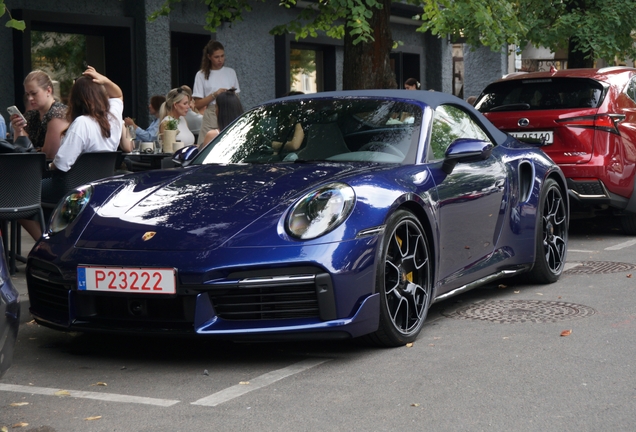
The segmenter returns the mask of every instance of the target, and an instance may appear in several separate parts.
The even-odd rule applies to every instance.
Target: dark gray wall
[[[471,96],[478,96],[485,87],[490,83],[500,78],[504,75],[508,73],[508,67],[506,49],[495,53],[489,47],[481,47],[474,49],[467,45],[463,45],[464,71],[464,98]]]

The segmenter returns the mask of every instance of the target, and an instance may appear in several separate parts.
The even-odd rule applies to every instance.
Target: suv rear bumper
[[[590,180],[576,181],[568,178],[567,182],[570,201],[574,204],[581,207],[597,206],[604,207],[610,207],[622,210],[626,208],[628,203],[628,199],[609,192],[601,180]]]

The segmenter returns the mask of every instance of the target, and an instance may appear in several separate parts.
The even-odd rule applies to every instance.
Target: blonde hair
[[[51,90],[51,94],[54,95],[54,88],[53,83],[49,75],[43,71],[39,70],[34,70],[29,73],[24,80],[23,84],[25,87],[27,83],[33,81],[41,88],[46,91],[49,87]]]
[[[160,114],[159,118],[162,119],[169,115],[172,110],[173,106],[181,101],[185,97],[191,100],[191,93],[180,87],[170,90],[166,95],[166,100],[162,105],[160,110]]]

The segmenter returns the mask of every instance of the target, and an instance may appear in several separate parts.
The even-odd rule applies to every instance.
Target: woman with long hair
[[[49,165],[50,170],[68,171],[82,153],[106,151],[117,151],[122,132],[123,95],[121,89],[107,77],[98,73],[93,67],[89,66],[74,83],[71,89],[66,119],[69,125],[62,133],[62,138],[59,149],[53,160]],[[43,178],[42,183],[42,202],[56,202],[60,197],[52,178]],[[31,220],[20,220],[22,225],[34,239],[38,239],[42,232],[38,222]]]
[[[218,124],[218,128],[210,130],[206,135],[204,140],[204,144],[200,146],[202,149],[208,144],[226,127],[235,119],[241,115],[244,111],[239,98],[233,90],[229,90],[218,95],[215,106]]]
[[[53,159],[60,147],[62,131],[69,127],[69,123],[66,118],[67,107],[55,99],[53,83],[48,74],[39,70],[34,70],[28,74],[24,81],[26,105],[27,110],[24,115],[26,124],[19,115],[12,115],[10,119],[14,132],[14,140],[21,136],[28,137],[36,149],[46,154],[47,159]]]
[[[121,136],[123,105],[123,95],[121,89],[109,79],[96,71],[93,67],[89,66],[82,76],[75,80],[70,93],[67,120],[71,125],[62,133],[63,137],[57,154],[49,168],[68,171],[72,166],[80,154],[87,152],[116,151],[118,147]]]
[[[167,121],[174,120],[178,120],[178,132],[177,139],[182,142],[184,146],[195,144],[195,139],[187,124],[186,115],[190,107],[190,96],[187,91],[180,87],[170,90],[166,96],[166,100],[162,106],[160,112],[161,124],[160,122],[159,134],[163,133],[166,127]]]
[[[223,45],[217,41],[211,41],[204,47],[201,65],[201,70],[196,73],[193,91],[193,96],[196,108],[201,109],[206,108],[203,117],[201,129],[198,136],[198,144],[205,142],[205,137],[208,131],[219,128],[215,108],[216,100],[219,95],[233,88],[235,93],[239,93],[240,89],[236,73],[233,69],[225,66],[225,51]]]

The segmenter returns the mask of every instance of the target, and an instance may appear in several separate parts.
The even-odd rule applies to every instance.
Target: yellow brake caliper
[[[413,283],[413,272],[409,272],[409,273],[404,275],[404,278],[410,282]],[[402,248],[402,244],[403,242],[400,237],[396,234],[396,241],[401,249]]]

